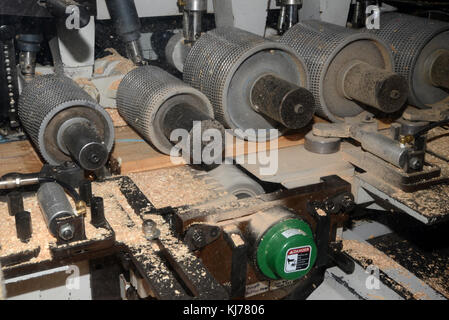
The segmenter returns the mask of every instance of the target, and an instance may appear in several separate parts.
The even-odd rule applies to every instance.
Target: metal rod
[[[179,104],[181,105],[176,105],[170,108],[166,113],[163,120],[163,125],[162,129],[164,134],[169,140],[172,132],[177,129],[185,129],[188,133],[192,130],[194,122],[195,121],[212,120],[212,118],[197,108],[188,104]]]
[[[251,101],[253,106],[256,111],[280,123],[284,126],[291,129],[298,129],[303,127],[309,123],[313,116],[314,104],[314,98],[311,92],[301,87],[272,75],[265,75],[257,80],[254,85],[251,92]]]
[[[358,60],[354,60],[344,66],[340,72],[340,84],[342,93],[349,99],[354,100],[375,108],[384,112],[391,113],[399,110],[406,102],[408,95],[408,86],[406,80],[401,76],[395,73],[375,67],[367,63]]]
[[[62,134],[62,139],[70,154],[79,165],[84,169],[93,171],[101,168],[106,164],[108,157],[108,152],[105,146],[102,142],[94,128],[87,123],[83,122],[81,123],[75,123],[64,130]]]
[[[61,236],[61,233],[65,232],[64,238],[70,238],[68,234],[66,229],[62,230],[62,225],[59,231],[57,225],[57,219],[67,217],[74,216],[75,214],[64,190],[60,185],[54,182],[49,182],[41,185],[37,193],[37,197],[41,210],[41,211],[50,233],[56,237]]]

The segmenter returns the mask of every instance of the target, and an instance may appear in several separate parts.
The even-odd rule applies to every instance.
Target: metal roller
[[[52,235],[56,237],[59,237],[65,240],[70,240],[74,234],[74,226],[68,223],[63,225],[58,228],[57,221],[58,219],[68,217],[75,216],[75,213],[63,189],[59,184],[53,182],[49,182],[41,185],[37,193],[37,197],[42,214],[49,230]]]
[[[199,38],[187,56],[184,66],[184,79],[187,83],[200,90],[210,99],[215,110],[216,118],[228,128],[245,130],[250,129],[259,129],[261,134],[248,131],[244,135],[236,131],[236,135],[252,141],[278,137],[266,135],[266,130],[278,128],[281,135],[287,128],[296,129],[301,128],[308,124],[314,113],[314,103],[312,94],[308,90],[308,78],[305,65],[293,50],[282,44],[270,41],[242,30],[230,27],[216,29],[205,34]]]
[[[36,77],[25,85],[19,100],[19,116],[25,130],[46,161],[53,166],[72,160],[76,162],[83,168],[87,170],[95,170],[103,167],[106,163],[114,141],[114,130],[112,120],[106,111],[72,80],[64,76],[50,75]]]
[[[335,122],[342,121],[344,117],[354,117],[366,110],[373,112],[380,111],[387,113],[398,111],[405,103],[407,99],[407,84],[405,79],[393,72],[394,64],[391,52],[387,45],[376,35],[368,33],[360,33],[350,29],[319,21],[312,20],[299,23],[284,34],[280,42],[292,47],[305,61],[310,74],[311,90],[315,97],[317,113]]]
[[[213,128],[223,131],[222,126],[214,120],[214,114],[212,106],[206,96],[160,68],[152,66],[143,66],[135,69],[128,73],[122,80],[117,93],[117,106],[120,114],[126,122],[162,153],[169,154],[175,144],[169,140],[174,129],[184,129],[189,132],[193,129],[193,121],[201,121],[202,131]]]
[[[446,100],[449,96],[449,23],[445,22],[396,13],[384,13],[381,18],[381,29],[371,31],[387,42],[392,48],[395,61],[395,71],[405,77],[409,84],[409,103],[421,108]]]

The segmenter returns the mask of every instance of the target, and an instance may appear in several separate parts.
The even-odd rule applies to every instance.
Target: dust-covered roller
[[[308,77],[305,65],[293,50],[282,44],[270,41],[248,32],[230,27],[214,29],[201,36],[190,51],[184,63],[184,80],[191,85],[204,93],[212,102],[217,120],[227,127],[235,130],[236,135],[249,140],[265,140],[269,138],[276,138],[287,129],[298,129],[307,125],[313,117],[314,111],[314,101],[313,96],[308,90]],[[266,133],[271,129],[279,129],[278,134],[270,136]]]
[[[391,46],[395,61],[395,68],[396,72],[402,75],[408,80],[409,86],[409,104],[422,108],[441,102],[449,98],[449,23],[445,22],[396,13],[386,13],[381,16],[381,25],[380,29],[371,31],[387,42]]]
[[[132,127],[157,149],[164,154],[171,154],[173,147],[178,141],[176,137],[172,135],[176,129],[182,129],[189,133],[191,144],[193,148],[197,141],[193,141],[195,128],[200,128],[195,124],[200,124],[201,139],[206,130],[215,129],[219,131],[224,142],[224,127],[214,119],[214,114],[212,106],[207,97],[199,91],[189,86],[182,81],[156,66],[145,66],[134,69],[125,76],[121,82],[117,94],[117,107],[120,114],[128,124]],[[212,162],[222,157],[223,143],[221,143],[221,152],[214,153]],[[207,141],[200,140],[201,150],[208,145]]]
[[[357,32],[351,29],[319,21],[311,20],[299,23],[284,34],[280,42],[292,47],[305,61],[310,74],[311,90],[315,97],[317,113],[335,122],[342,121],[344,117],[354,117],[364,111],[391,113],[398,111],[405,103],[407,99],[407,84],[405,79],[394,72],[394,64],[391,52],[387,45],[378,37],[374,34]]]
[[[54,75],[46,75],[36,77],[26,84],[20,97],[18,110],[19,116],[25,130],[43,157],[49,164],[56,165],[72,160],[76,162],[83,168],[87,170],[97,170],[105,165],[114,142],[114,129],[112,121],[109,115],[105,110],[71,79],[64,76]]]

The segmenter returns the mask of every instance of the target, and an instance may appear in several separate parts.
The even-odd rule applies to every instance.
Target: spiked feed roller
[[[218,129],[223,138],[224,130],[221,124],[214,120],[214,114],[212,106],[206,96],[199,91],[189,86],[180,80],[161,69],[153,66],[143,66],[135,69],[128,73],[121,82],[117,95],[117,106],[120,114],[130,126],[138,132],[149,142],[161,152],[165,154],[170,154],[176,142],[170,138],[175,129],[183,129],[190,133],[194,130],[194,122],[201,124],[201,135],[208,129]],[[214,156],[221,157],[221,153]]]
[[[394,72],[394,64],[391,52],[387,45],[379,38],[373,34],[357,32],[353,30],[335,25],[313,20],[299,23],[284,34],[280,41],[294,49],[304,60],[310,73],[311,89],[315,97],[317,113],[335,122],[342,121],[344,117],[352,117],[356,116],[365,110],[376,112],[392,113],[398,111],[405,103],[407,99],[407,84],[405,79]]]
[[[83,168],[87,170],[95,170],[103,167],[106,163],[114,141],[114,130],[112,121],[109,115],[105,110],[71,79],[64,76],[52,75],[46,75],[37,77],[26,84],[20,97],[18,113],[25,130],[43,157],[49,164],[56,165],[72,160],[76,162]]]
[[[193,87],[203,92],[210,100],[214,108],[216,117],[224,126],[235,130],[236,135],[251,141],[257,140],[261,141],[276,138],[287,129],[298,129],[308,125],[314,113],[314,101],[313,96],[308,90],[308,77],[305,65],[293,50],[282,44],[270,41],[248,32],[230,27],[225,27],[213,30],[201,36],[197,41],[187,56],[184,66],[184,80]],[[266,132],[271,129],[279,129],[278,134],[269,136]]]
[[[409,103],[415,106],[422,108],[447,100],[449,96],[449,23],[445,22],[396,13],[387,13],[382,15],[381,20],[381,29],[372,31],[390,45],[392,49],[395,61],[395,71],[405,77],[409,84]]]

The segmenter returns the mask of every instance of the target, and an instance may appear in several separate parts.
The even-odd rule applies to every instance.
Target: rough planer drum
[[[354,117],[366,110],[373,113],[394,113],[403,107],[407,99],[407,84],[405,79],[394,72],[394,63],[390,49],[383,41],[374,34],[366,33],[360,33],[350,29],[314,20],[300,22],[284,34],[280,42],[291,47],[304,59],[310,74],[311,90],[315,97],[317,113],[335,122],[340,122],[346,117]]]
[[[391,46],[395,61],[395,69],[397,73],[403,75],[409,81],[409,103],[420,108],[423,108],[449,99],[449,23],[436,20],[427,19],[398,13],[387,13],[382,15],[380,29],[373,31],[377,35],[383,39]]]
[[[193,137],[192,133],[194,121],[198,121],[201,125],[201,133],[209,129],[218,129],[223,138],[224,130],[222,125],[215,120],[212,106],[206,96],[160,68],[152,66],[145,66],[134,69],[125,76],[120,84],[117,95],[117,106],[120,114],[130,126],[138,132],[149,142],[161,152],[165,154],[170,154],[176,142],[170,139],[174,129],[185,129]],[[215,159],[221,157],[221,154],[214,154]]]
[[[112,121],[108,113],[82,89],[72,80],[64,76],[56,75],[38,76],[26,84],[20,97],[18,111],[20,119],[26,131],[44,159],[51,165],[57,165],[72,160],[78,163],[84,170],[97,170],[105,165],[114,142],[114,129]]]
[[[260,129],[262,133],[248,131],[244,134],[235,131],[236,135],[251,141],[257,140],[262,141],[276,138],[287,129],[298,129],[307,125],[313,117],[314,111],[314,101],[313,96],[308,90],[308,77],[305,65],[290,48],[282,44],[270,41],[248,32],[230,27],[226,27],[213,30],[201,36],[190,51],[184,64],[184,80],[195,88],[203,92],[211,101],[215,111],[216,118],[228,128],[244,130],[251,129]],[[270,136],[266,133],[270,129],[279,129],[279,133]]]

